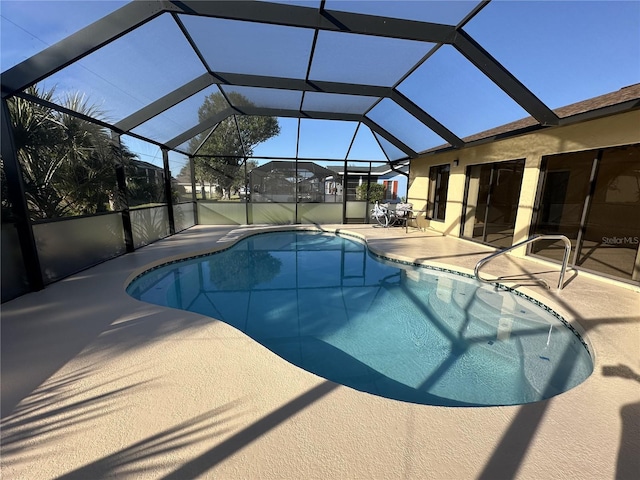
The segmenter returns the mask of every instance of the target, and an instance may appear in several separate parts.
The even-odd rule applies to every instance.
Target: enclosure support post
[[[299,189],[298,166],[298,155],[296,151],[295,168],[295,190],[294,195],[295,209],[294,224],[298,224],[301,223],[298,217],[298,211]],[[300,125],[300,122],[297,123]],[[299,137],[299,132],[298,135]]]
[[[7,181],[7,194],[10,201],[20,245],[28,282],[32,290],[36,291],[44,289],[44,283],[34,235],[30,219],[22,176],[19,163],[7,100],[2,98],[1,129],[1,153],[3,166]]]
[[[117,147],[119,154],[120,160],[115,168],[117,187],[116,197],[117,199],[116,210],[121,210],[124,238],[126,253],[130,253],[135,250],[133,238],[133,232],[128,201],[128,196],[126,182],[126,174],[122,159],[122,151],[121,136],[112,131],[112,141]]]
[[[370,210],[369,206],[370,200],[371,175],[372,162],[369,162],[369,170],[368,168],[366,183],[367,181],[366,188],[366,196],[365,218],[365,224],[368,224],[370,221]]]
[[[164,181],[165,195],[167,206],[168,212],[169,234],[174,236],[175,232],[175,221],[173,209],[174,202],[171,181],[171,173],[169,165],[168,153],[167,149],[163,148],[162,151],[164,171]]]
[[[295,160],[295,172],[294,195],[294,199],[293,197],[295,211],[294,216],[294,224],[300,223],[298,217],[298,170],[299,150],[300,138],[301,124],[301,120],[299,117],[297,120],[297,130]]]
[[[194,157],[189,155],[190,173],[190,177],[192,189],[192,198],[194,209],[194,220],[195,226],[199,224],[198,210],[198,206],[196,188],[195,163]]]
[[[245,199],[245,216],[246,224],[249,225],[250,211],[249,213],[250,208],[249,204],[252,193],[253,195],[253,190],[250,186],[251,182],[249,182],[248,177],[247,165],[248,157],[244,156],[244,177]]]
[[[342,192],[342,223],[345,224],[346,222],[346,210],[347,202],[346,204],[347,188],[347,166],[348,168],[347,162],[352,148],[358,133],[361,123],[359,122],[356,127],[348,149],[344,159],[343,179]]]
[[[344,163],[342,184],[343,182],[342,191],[342,199],[343,203],[342,208],[342,223],[345,224],[347,223],[347,196],[348,176],[347,167],[348,169],[347,161],[347,157],[345,157]]]

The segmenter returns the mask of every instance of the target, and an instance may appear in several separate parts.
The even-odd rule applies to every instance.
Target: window
[[[431,167],[429,173],[429,186],[427,204],[427,217],[433,220],[444,221],[445,217],[449,176],[450,170],[450,164]]]

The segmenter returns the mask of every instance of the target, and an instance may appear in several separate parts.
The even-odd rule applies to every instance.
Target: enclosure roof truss
[[[177,130],[170,139],[143,138],[166,149],[180,150],[180,146],[215,127],[218,123],[234,115],[251,115],[351,121],[368,127],[374,134],[402,152],[404,156],[393,161],[414,158],[427,149],[406,138],[380,120],[389,108],[422,125],[450,147],[460,148],[466,145],[459,135],[397,87],[427,62],[440,49],[446,46],[472,65],[536,121],[537,128],[562,124],[558,116],[462,28],[490,2],[482,1],[452,24],[435,23],[329,9],[325,0],[320,1],[318,8],[265,1],[195,1],[135,0],[2,73],[2,98],[24,95],[25,90],[127,36],[164,18],[171,20],[193,52],[202,73],[166,92],[143,106],[116,120],[94,119],[121,134],[128,133],[141,138],[134,130],[209,88],[223,96],[227,105],[211,116],[186,129]],[[284,71],[266,74],[245,69],[245,65],[230,71],[217,63],[210,44],[202,39],[205,28],[199,29],[209,21],[222,22],[215,24],[269,29],[310,39],[306,64],[295,67],[304,74],[291,74],[287,69],[289,60],[282,60]],[[416,52],[391,81],[382,58],[376,74],[364,75],[357,71],[349,72],[350,65],[335,65],[335,75],[325,73],[332,68],[321,63],[332,54],[329,47],[352,41],[360,45],[370,41],[372,50],[378,42],[395,42]],[[298,94],[300,99],[298,106],[263,104],[259,101],[238,105],[229,94],[234,89],[257,93],[272,101],[264,91]],[[306,106],[313,96],[321,94],[335,101],[337,105],[323,109]],[[340,98],[354,102],[372,99],[367,107],[359,111],[339,105]],[[217,48],[232,49],[246,41],[261,40],[242,37]],[[277,55],[269,65],[277,64]],[[156,81],[150,74],[148,82]]]

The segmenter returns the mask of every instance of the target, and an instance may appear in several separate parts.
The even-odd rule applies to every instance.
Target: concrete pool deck
[[[548,290],[531,281],[531,276],[542,276],[552,285],[557,281],[558,267],[503,255],[483,268],[484,276],[500,275],[525,286],[525,290],[544,301],[583,331],[595,357],[595,371],[583,384],[555,398],[523,406],[468,408],[431,407],[389,400],[338,385],[295,367],[228,325],[196,314],[144,304],[125,294],[126,280],[144,267],[167,258],[219,248],[259,227],[196,226],[182,233],[104,263],[2,305],[1,386],[2,427],[1,476],[8,479],[188,478],[247,479],[636,479],[640,471],[640,292],[636,289],[568,271],[564,291]],[[377,228],[370,225],[327,225],[324,229],[348,231],[365,236],[372,250],[397,258],[471,270],[477,261],[494,250],[485,246],[416,229]]]

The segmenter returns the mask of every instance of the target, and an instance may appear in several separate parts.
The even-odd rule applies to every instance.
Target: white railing
[[[524,245],[540,240],[562,240],[565,245],[565,250],[557,288],[560,290],[564,287],[564,278],[571,249],[571,243],[567,236],[561,235],[536,235],[526,240],[481,259],[476,265],[474,271],[475,277],[480,281],[487,283],[491,283],[491,281],[481,278],[479,272],[480,268],[489,261],[501,255]]]

